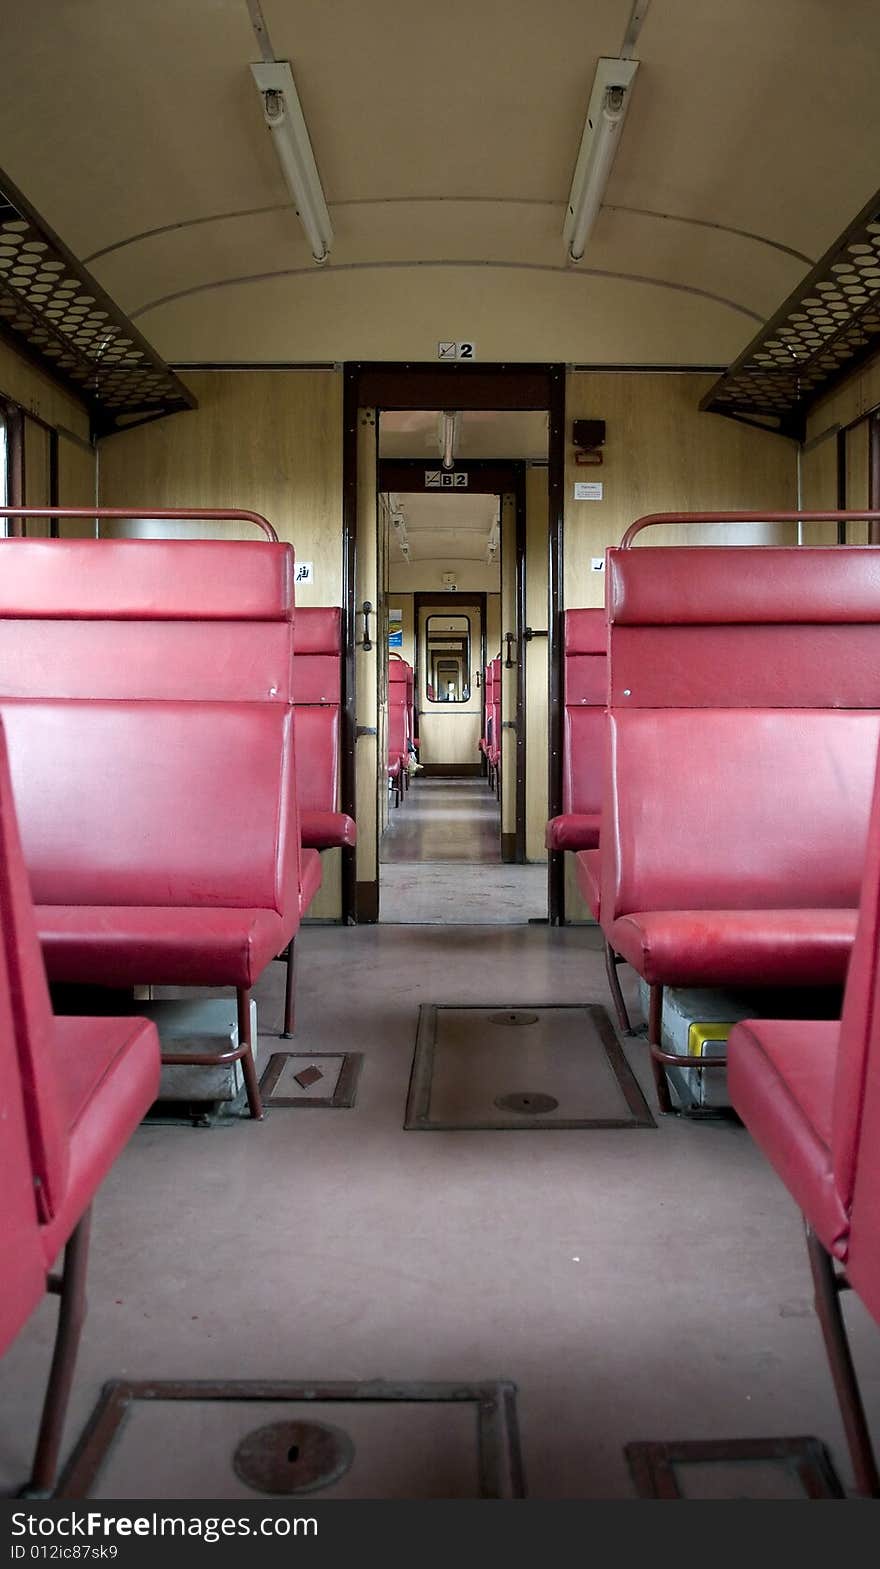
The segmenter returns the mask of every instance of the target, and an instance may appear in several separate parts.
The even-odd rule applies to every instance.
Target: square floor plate
[[[814,1437],[764,1439],[633,1443],[626,1446],[625,1453],[639,1497],[653,1499],[714,1500],[772,1500],[843,1499],[845,1494],[825,1446]]]
[[[269,1107],[292,1108],[306,1107],[349,1108],[355,1105],[357,1087],[363,1056],[358,1053],[324,1053],[278,1052],[271,1056],[260,1086],[264,1103]]]
[[[308,1490],[321,1498],[369,1499],[512,1498],[524,1496],[516,1412],[516,1387],[510,1383],[348,1383],[302,1384],[267,1382],[119,1382],[106,1385],[59,1485],[56,1498],[256,1499],[270,1494],[247,1485],[233,1467],[233,1457],[242,1441],[256,1430],[280,1422],[318,1423],[342,1432],[353,1455],[349,1468],[326,1486]]]
[[[420,1013],[404,1126],[408,1130],[608,1129],[657,1126],[605,1012],[600,1006],[507,1006],[460,1007],[449,1005],[422,1005]]]

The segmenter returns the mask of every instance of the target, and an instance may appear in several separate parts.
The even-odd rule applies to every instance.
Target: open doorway
[[[526,651],[520,651],[526,590],[527,466],[535,468],[533,491],[546,493],[548,417],[546,411],[445,410],[381,411],[378,424],[377,521],[384,632],[378,667],[380,733],[386,736],[388,791],[380,800],[378,862],[379,920],[392,923],[517,923],[547,918],[547,878],[542,844],[526,846]],[[546,506],[538,555],[531,568],[544,596],[540,626],[547,628]],[[541,721],[546,715],[546,662],[540,680]],[[546,811],[546,748],[539,811]],[[534,745],[546,744],[546,724],[535,727]]]
[[[402,623],[390,623],[390,553],[380,515],[390,497],[460,490],[500,497],[501,614],[494,651],[490,646],[488,590],[485,624],[486,660],[480,673],[482,739],[494,748],[490,766],[479,750],[473,784],[495,794],[500,818],[500,862],[456,863],[460,873],[448,913],[426,911],[419,920],[475,920],[484,890],[486,872],[528,867],[543,888],[533,916],[526,902],[517,898],[507,920],[558,920],[562,902],[559,857],[544,861],[545,820],[562,809],[561,683],[565,372],[563,365],[501,364],[463,366],[377,362],[347,364],[344,375],[343,531],[346,653],[343,667],[342,804],[358,821],[358,847],[343,857],[343,911],[347,921],[379,921],[382,869],[396,864],[379,858],[390,811],[403,812],[418,783],[427,784],[424,768],[388,789],[389,686],[402,684],[401,673],[388,674],[401,652],[387,644]],[[444,464],[437,437],[441,415],[453,429],[452,467]],[[413,692],[412,742],[419,761],[421,716]],[[424,887],[437,863],[412,862],[413,873]],[[439,592],[445,609],[450,585],[435,578],[424,591]],[[493,684],[490,704],[484,681],[490,666]],[[539,444],[532,445],[522,432],[539,430]],[[406,591],[415,597],[416,587],[411,573]],[[389,918],[387,887],[382,918]]]

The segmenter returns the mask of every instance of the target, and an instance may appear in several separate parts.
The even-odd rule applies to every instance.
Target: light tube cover
[[[270,130],[285,180],[292,195],[295,207],[308,239],[314,260],[321,265],[328,259],[333,240],[332,226],[304,118],[288,62],[251,64],[251,70],[262,98],[265,122]]]
[[[638,68],[637,60],[602,58],[598,63],[567,206],[563,235],[569,260],[576,262],[582,259],[592,227],[602,203],[631,97],[631,85]]]

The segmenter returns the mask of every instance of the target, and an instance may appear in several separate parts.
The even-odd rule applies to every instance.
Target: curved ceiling
[[[32,0],[17,12],[0,62],[2,162],[13,180],[165,357],[175,363],[319,361],[358,358],[435,358],[439,338],[472,338],[481,359],[559,359],[576,363],[729,364],[876,189],[880,110],[876,81],[880,10],[871,0],[700,0],[651,0],[633,50],[641,64],[606,197],[582,265],[565,265],[561,222],[598,57],[622,51],[633,0],[449,0],[441,7],[401,0],[144,0]],[[291,61],[336,235],[330,265],[316,269],[288,198],[248,66],[262,57],[252,18],[261,14],[276,58]]]

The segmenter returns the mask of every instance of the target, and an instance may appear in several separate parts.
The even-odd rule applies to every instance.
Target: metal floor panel
[[[324,1486],[315,1486],[312,1475],[298,1491],[319,1492],[322,1498],[372,1499],[515,1498],[524,1496],[514,1385],[507,1382],[395,1382],[117,1381],[106,1385],[59,1484],[55,1498],[253,1499],[283,1490],[277,1484],[258,1490],[244,1481],[241,1455],[267,1425],[286,1423],[295,1431],[319,1425],[340,1439],[344,1457]],[[289,1460],[294,1468],[301,1457],[292,1445]]]
[[[656,1127],[652,1114],[621,1049],[605,1010],[599,1006],[503,1007],[498,1006],[464,1007],[431,1004],[421,1006],[404,1126],[408,1130],[558,1130]]]

